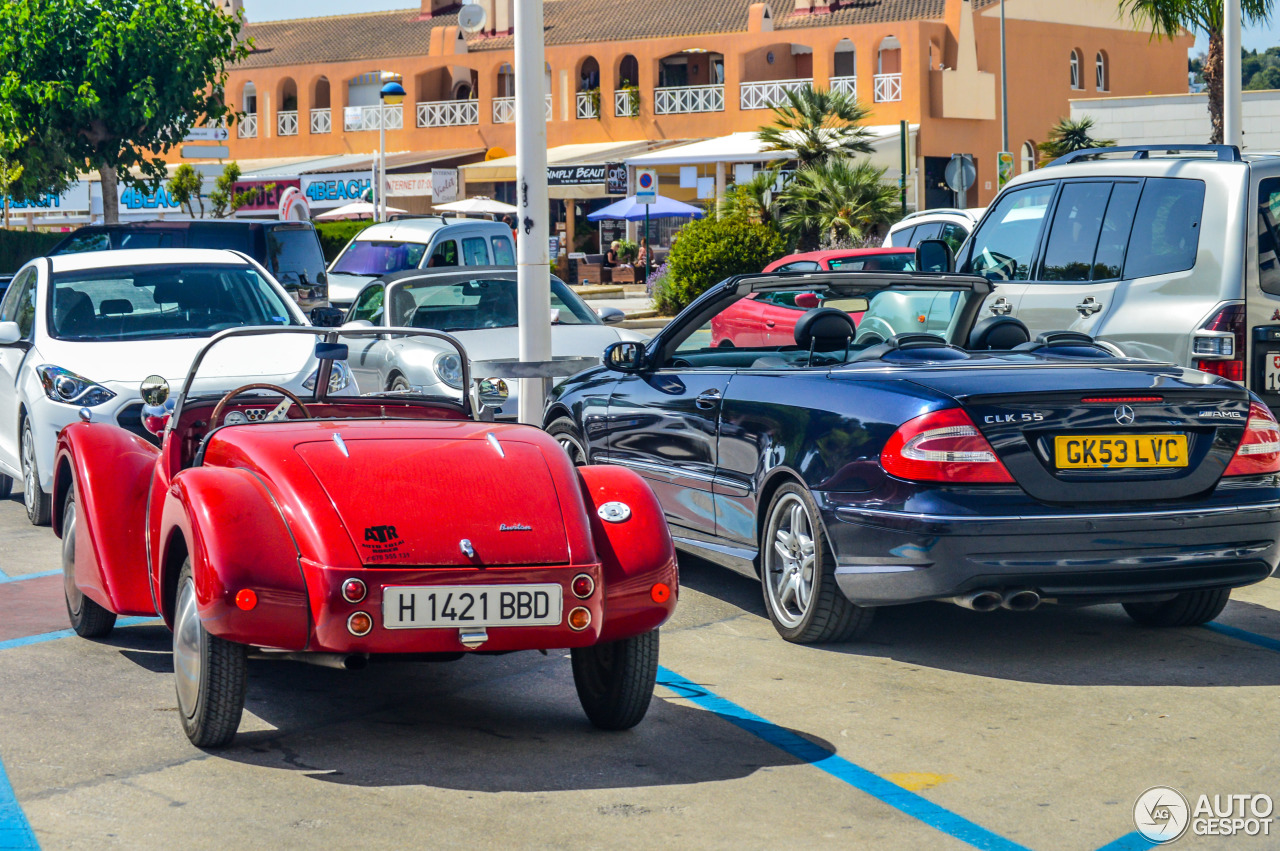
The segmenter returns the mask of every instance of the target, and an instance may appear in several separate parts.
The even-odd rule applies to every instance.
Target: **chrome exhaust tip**
[[[949,598],[949,601],[961,607],[978,612],[991,612],[1001,607],[1004,599],[1001,594],[993,590],[982,590]]]
[[[1008,592],[1003,596],[1001,604],[1003,608],[1013,611],[1025,612],[1035,610],[1041,603],[1041,596],[1033,589],[1017,589]]]

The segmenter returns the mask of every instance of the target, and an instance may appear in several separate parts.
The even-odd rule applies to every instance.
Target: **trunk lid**
[[[485,437],[454,439],[388,439],[347,437],[345,455],[333,440],[299,443],[295,449],[329,496],[365,566],[465,566],[543,564],[567,564],[569,557],[564,523],[551,474],[539,447],[513,441],[501,442],[501,452]],[[461,541],[470,540],[476,556],[466,556]]]

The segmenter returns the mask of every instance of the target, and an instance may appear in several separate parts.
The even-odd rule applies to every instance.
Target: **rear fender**
[[[310,632],[310,611],[296,543],[272,494],[255,474],[245,469],[200,467],[184,470],[175,477],[162,512],[160,540],[165,542],[165,554],[172,552],[176,535],[181,535],[193,566],[198,612],[206,631],[232,642],[293,650],[306,649]],[[173,558],[163,559],[160,589],[176,588],[174,572],[182,568]],[[255,593],[257,602],[250,610],[241,609],[236,602],[237,593],[247,588]],[[166,620],[172,622],[173,601],[167,592],[161,603]]]
[[[148,584],[146,542],[146,509],[148,488],[159,453],[155,446],[121,428],[107,423],[76,422],[65,427],[59,435],[54,467],[52,527],[56,535],[63,536],[65,495],[75,488],[76,507],[76,582],[85,595],[114,613],[130,615],[153,615],[155,611]]]
[[[633,471],[617,466],[587,466],[578,468],[596,552],[602,566],[605,617],[600,642],[615,641],[651,631],[666,621],[674,610],[678,595],[678,572],[675,551],[662,509],[649,486]],[[607,502],[622,502],[631,509],[629,518],[619,523],[604,521],[597,510]],[[671,593],[662,601],[654,600],[654,586],[659,583],[666,585]]]

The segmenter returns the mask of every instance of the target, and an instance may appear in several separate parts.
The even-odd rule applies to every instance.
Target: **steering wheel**
[[[274,391],[282,395],[298,406],[305,418],[310,419],[310,414],[305,405],[294,393],[280,386],[264,383],[254,383],[235,388],[222,397],[212,412],[211,421],[215,425],[220,424],[224,410],[234,398],[248,391],[257,389]]]

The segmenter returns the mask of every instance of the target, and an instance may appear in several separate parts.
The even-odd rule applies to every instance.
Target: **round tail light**
[[[590,575],[584,573],[574,577],[571,584],[571,591],[580,599],[586,599],[592,594],[595,588],[595,583],[593,579]]]
[[[584,607],[576,607],[570,611],[567,619],[569,627],[576,631],[581,631],[587,628],[591,622],[591,615],[588,609]]]
[[[371,631],[373,624],[371,616],[364,612],[355,612],[348,618],[347,625],[348,631],[355,636],[363,636],[367,634]]]
[[[342,588],[342,593],[343,597],[347,602],[355,604],[361,602],[365,597],[367,593],[367,589],[365,583],[361,580],[357,578],[350,578],[343,583]]]

